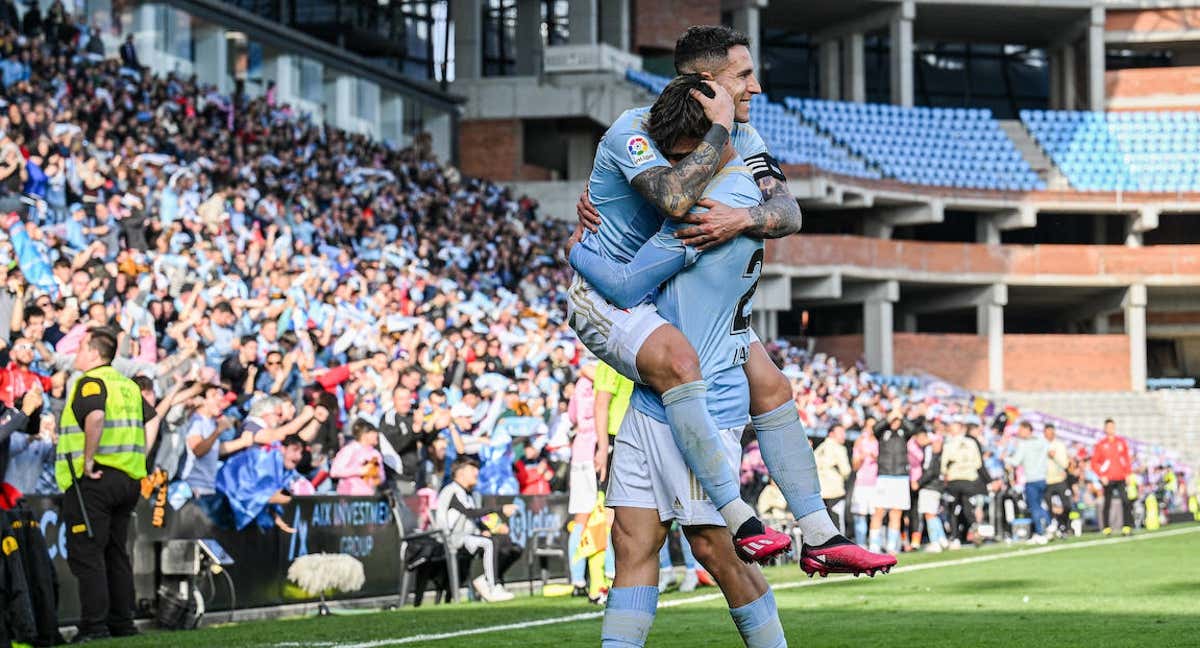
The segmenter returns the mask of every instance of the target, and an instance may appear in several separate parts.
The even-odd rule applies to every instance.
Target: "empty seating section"
[[[867,166],[863,160],[855,157],[846,149],[836,145],[827,137],[820,134],[810,126],[801,122],[796,115],[786,110],[781,104],[771,102],[763,95],[758,95],[751,100],[750,123],[756,127],[772,154],[783,164],[810,164],[834,173],[855,177],[875,179],[881,178],[880,172]]]
[[[1015,147],[988,110],[978,109],[918,107],[910,108],[888,105],[789,98],[783,103],[834,140],[882,171],[884,176],[908,183],[959,188],[1022,191],[1044,189],[1044,184]]]
[[[1074,189],[1085,191],[1133,191],[1166,192],[1200,190],[1200,112],[1123,112],[1105,113],[1066,111],[1025,110],[1020,113],[1026,127],[1067,178]]]
[[[879,179],[881,174],[850,154],[846,149],[835,145],[826,137],[819,134],[811,127],[803,123],[781,105],[771,102],[762,94],[752,99],[750,123],[755,126],[774,156],[783,164],[807,164],[816,166],[833,173],[862,178]],[[655,93],[660,93],[670,79],[665,77],[631,69],[627,73],[627,79]]]

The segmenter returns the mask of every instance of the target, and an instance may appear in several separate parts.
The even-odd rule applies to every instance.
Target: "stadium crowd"
[[[566,490],[574,439],[592,399],[592,369],[562,317],[569,270],[558,259],[568,228],[539,214],[536,203],[437,163],[424,136],[403,148],[317,124],[273,97],[226,96],[187,77],[153,75],[141,67],[131,41],[109,60],[97,33],[72,20],[57,2],[44,19],[15,21],[15,13],[0,11],[0,343],[0,402],[30,413],[31,423],[0,444],[0,477],[25,494],[54,494],[55,427],[71,382],[70,365],[85,331],[104,326],[120,338],[115,368],[137,379],[161,416],[152,460],[169,483],[172,506],[194,499],[215,517],[237,525],[287,525],[276,513],[291,495],[313,493],[370,494],[393,484],[403,495],[458,484],[452,495],[471,519],[490,516],[471,498],[480,494],[540,494]],[[793,382],[800,415],[815,437],[824,498],[859,542],[898,551],[924,543],[934,550],[1001,534],[1023,515],[1021,486],[1037,481],[1059,506],[1052,526],[1038,515],[1030,538],[1071,528],[1073,511],[1094,509],[1117,472],[1099,474],[1085,448],[1064,446],[1042,430],[1022,430],[1016,417],[983,420],[973,403],[908,381],[885,378],[778,341],[769,348]],[[749,435],[743,470],[744,493],[770,518],[787,516]],[[1185,485],[1163,466],[1129,466],[1143,492],[1166,489],[1185,500]],[[478,458],[478,474],[456,474],[464,455]],[[1063,483],[1079,495],[1067,503]]]

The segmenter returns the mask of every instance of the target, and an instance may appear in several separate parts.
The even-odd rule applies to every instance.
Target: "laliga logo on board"
[[[629,138],[627,142],[627,150],[631,160],[634,165],[639,165],[656,159],[656,155],[645,137],[640,135],[634,135]]]

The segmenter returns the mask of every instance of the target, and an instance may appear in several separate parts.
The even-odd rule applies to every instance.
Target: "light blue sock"
[[[889,528],[887,532],[887,547],[890,552],[894,553],[898,553],[900,548],[901,542],[900,530]]]
[[[715,423],[707,407],[706,386],[703,381],[694,381],[668,390],[661,396],[674,440],[690,470],[695,476],[704,492],[717,508],[731,532],[736,533],[745,521],[755,516],[753,509],[740,499],[740,479],[727,457]]]
[[[940,518],[934,517],[935,518],[926,520],[928,536],[931,544],[940,544],[945,538],[945,531],[942,525]]]
[[[659,552],[660,565],[660,569],[669,569],[673,567],[669,550],[669,538],[664,541],[664,542]]]
[[[766,593],[758,599],[744,606],[737,608],[730,608],[730,613],[747,648],[786,648],[787,644],[779,618],[773,591],[769,589]]]
[[[795,404],[789,401],[772,410],[752,418],[761,454],[768,471],[784,496],[792,513],[797,521],[806,544],[819,545],[840,534],[830,518],[821,495],[814,454],[798,416]]]
[[[680,533],[680,540],[681,550],[685,567],[689,570],[695,570],[697,566],[697,563],[691,547],[685,533]]]
[[[577,586],[586,584],[586,579],[585,575],[587,560],[583,557],[578,555],[578,550],[583,531],[583,524],[575,524],[569,536],[570,568],[570,575],[572,584]]]
[[[632,587],[615,588],[609,591],[602,627],[602,648],[640,648],[644,646],[655,616],[659,591],[655,586],[638,586]]]
[[[867,541],[869,523],[866,515],[854,515],[855,542],[861,546],[865,546]]]
[[[869,545],[877,547],[880,546],[880,540],[882,533],[882,529],[873,529],[869,531]]]

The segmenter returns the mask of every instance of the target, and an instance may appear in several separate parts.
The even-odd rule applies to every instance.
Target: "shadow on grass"
[[[1121,613],[1099,598],[1094,612],[1062,612],[1032,604],[1020,609],[957,608],[951,596],[941,609],[873,610],[858,605],[782,611],[781,617],[791,645],[828,648],[861,648],[873,646],[983,647],[1156,646],[1200,645],[1200,615],[1171,611],[1156,613]],[[600,611],[593,607],[564,605],[535,605],[528,602],[519,607],[483,606],[428,608],[353,617],[309,618],[276,623],[259,623],[194,632],[156,633],[103,646],[197,646],[345,646],[358,642],[379,642],[417,635]],[[711,606],[661,609],[646,646],[692,648],[742,645],[727,613]],[[419,646],[515,646],[521,648],[554,648],[598,645],[599,618],[406,645]]]

